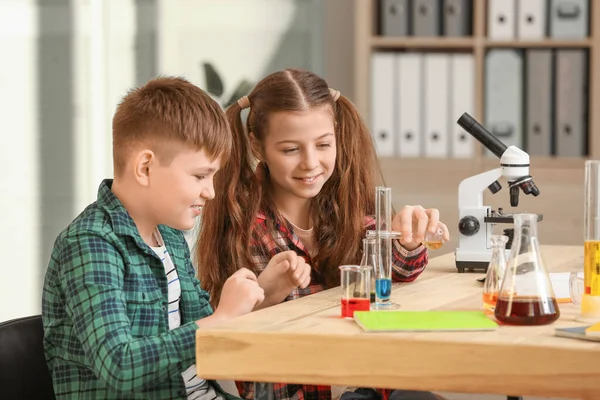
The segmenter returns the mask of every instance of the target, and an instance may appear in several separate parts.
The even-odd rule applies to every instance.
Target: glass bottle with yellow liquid
[[[583,295],[581,299],[581,314],[575,318],[583,322],[600,322],[600,160],[587,160],[585,167],[584,212],[584,288]]]
[[[483,299],[482,297],[484,311],[488,313],[493,313],[497,302],[499,292],[501,288],[502,280],[505,274],[507,260],[505,254],[508,237],[503,235],[492,235],[491,238],[492,254],[490,262],[488,266],[483,291]]]

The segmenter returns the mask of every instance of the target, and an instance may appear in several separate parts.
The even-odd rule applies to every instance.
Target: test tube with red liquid
[[[371,269],[369,266],[351,265],[344,265],[339,267],[341,275],[341,316],[344,318],[354,318],[354,311],[370,311],[370,279]]]

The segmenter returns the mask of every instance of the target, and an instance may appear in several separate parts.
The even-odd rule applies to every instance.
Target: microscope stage
[[[514,221],[513,216],[513,214],[497,214],[493,215],[484,217],[484,222],[487,223],[511,223],[511,225]],[[538,222],[542,221],[543,219],[543,215],[541,214],[537,214],[538,216]]]

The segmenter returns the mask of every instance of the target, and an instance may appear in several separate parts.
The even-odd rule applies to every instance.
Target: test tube
[[[600,321],[600,160],[587,160],[585,166],[584,210],[584,291],[581,301],[581,314],[577,319],[581,321],[592,322],[596,322]]]
[[[377,186],[375,190],[375,201],[376,227],[375,231],[376,239],[376,255],[377,265],[375,266],[376,280],[376,291],[375,307],[386,307],[391,305],[392,275],[392,236],[388,233],[392,231],[391,222],[391,188],[381,186]]]

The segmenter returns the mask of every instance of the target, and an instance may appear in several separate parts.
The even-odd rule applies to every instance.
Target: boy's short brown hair
[[[170,150],[170,143],[176,142],[192,146],[198,149],[204,148],[207,153],[213,160],[220,156],[223,164],[229,157],[232,144],[232,138],[227,120],[223,111],[216,101],[198,87],[183,78],[161,76],[149,81],[141,87],[131,90],[120,102],[113,118],[112,128],[113,132],[113,152],[114,172],[117,176],[123,171],[130,151],[140,145],[148,146],[156,153],[162,163],[168,163],[174,154]]]

